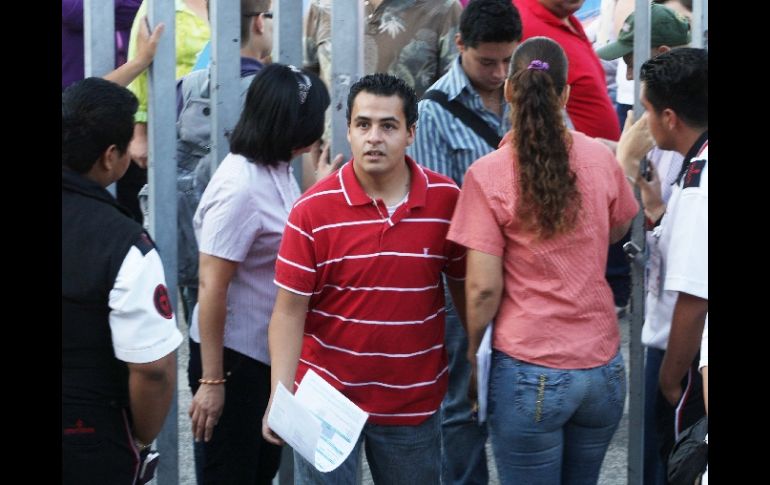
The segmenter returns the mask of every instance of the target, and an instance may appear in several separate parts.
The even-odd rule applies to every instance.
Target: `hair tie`
[[[299,97],[300,105],[304,104],[306,100],[311,87],[312,83],[310,79],[306,74],[296,67],[292,65],[287,65],[294,74],[297,80],[299,92]]]
[[[548,70],[550,66],[547,62],[535,59],[536,60],[532,60],[527,68],[527,69],[542,70],[540,71],[547,70]]]

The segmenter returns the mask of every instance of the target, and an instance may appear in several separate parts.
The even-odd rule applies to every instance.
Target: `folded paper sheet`
[[[480,424],[485,422],[487,417],[488,399],[488,386],[491,366],[492,352],[491,344],[493,324],[490,322],[486,329],[478,350],[476,354],[477,364],[477,385],[478,407],[478,421]]]
[[[308,369],[294,396],[279,382],[268,417],[268,423],[271,429],[283,439],[296,451],[321,472],[330,472],[343,463],[355,446],[365,423],[369,415],[311,370]]]

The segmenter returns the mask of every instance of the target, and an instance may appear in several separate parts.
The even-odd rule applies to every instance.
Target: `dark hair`
[[[331,101],[325,85],[315,74],[275,62],[265,67],[256,75],[247,92],[245,104],[230,140],[230,151],[265,165],[274,166],[283,161],[290,161],[292,150],[310,146],[322,136],[324,125],[324,114]],[[304,88],[309,84],[305,100],[301,101],[300,83]]]
[[[241,28],[241,47],[245,46],[250,37],[250,28],[255,12],[263,13],[269,10],[269,0],[240,0],[240,4],[241,20],[240,24]]]
[[[96,77],[89,77],[70,86],[62,93],[62,164],[80,174],[89,172],[98,159],[111,145],[115,145],[121,154],[125,153],[133,135],[134,118],[138,105],[137,97],[127,89],[115,83]]]
[[[416,123],[418,118],[417,99],[414,89],[403,80],[393,75],[382,73],[377,73],[364,76],[351,86],[347,102],[347,107],[346,116],[348,125],[350,124],[352,109],[356,97],[361,91],[376,95],[387,97],[397,95],[401,98],[405,117],[407,130]]]
[[[708,127],[708,52],[703,49],[680,47],[661,54],[645,62],[641,67],[640,80],[645,84],[645,96],[656,112],[660,112],[667,108],[671,109],[688,125],[694,128],[701,128]]]
[[[494,42],[509,42],[520,41],[522,36],[522,23],[518,10],[510,0],[472,0],[461,13],[459,29],[463,43],[467,47],[475,48],[479,43]]]
[[[563,119],[561,97],[567,81],[568,61],[562,48],[554,41],[546,37],[533,37],[520,44],[513,55],[509,80],[512,94],[511,113],[514,147],[517,162],[519,201],[516,211],[525,228],[536,231],[543,240],[574,228],[581,205],[581,197],[577,185],[577,178],[569,163],[569,154],[571,139]]]

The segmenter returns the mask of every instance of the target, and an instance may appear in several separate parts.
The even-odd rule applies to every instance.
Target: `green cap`
[[[650,10],[651,30],[651,47],[658,47],[664,45],[671,47],[687,45],[691,41],[689,21],[679,13],[662,5],[653,3]],[[596,52],[601,59],[608,60],[617,59],[633,52],[634,28],[634,12],[626,18],[626,19],[618,35],[618,39],[600,48]]]

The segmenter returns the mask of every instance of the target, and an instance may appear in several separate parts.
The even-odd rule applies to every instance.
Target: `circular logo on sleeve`
[[[171,319],[173,314],[168,294],[167,288],[163,284],[159,284],[156,288],[154,292],[153,300],[156,309],[161,316],[167,319]]]

